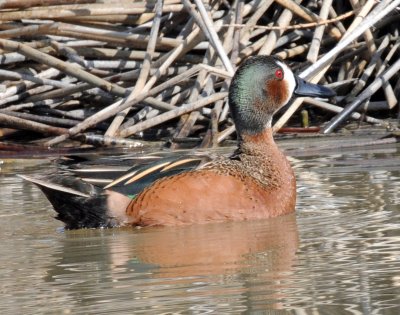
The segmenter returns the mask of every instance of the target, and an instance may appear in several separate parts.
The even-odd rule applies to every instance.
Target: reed
[[[76,144],[135,146],[137,139],[146,138],[170,143],[175,149],[192,142],[204,147],[217,145],[225,140],[235,138],[235,129],[230,118],[227,96],[229,81],[238,65],[250,55],[265,54],[281,57],[305,79],[331,85],[338,93],[336,103],[305,98],[295,100],[287,110],[279,115],[274,125],[275,131],[287,126],[286,132],[317,131],[328,133],[345,128],[349,122],[357,120],[365,124],[377,124],[392,129],[397,127],[400,91],[399,61],[400,30],[397,26],[400,19],[400,0],[354,0],[332,1],[271,0],[265,1],[227,0],[154,0],[143,2],[120,0],[101,1],[93,0],[2,0],[0,5],[0,127],[37,133],[35,143],[46,146],[66,145],[71,139]],[[309,113],[306,126],[303,119]]]

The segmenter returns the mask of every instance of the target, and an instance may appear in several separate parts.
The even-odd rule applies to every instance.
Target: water
[[[47,160],[5,161],[0,176],[0,217],[2,224],[0,230],[0,314],[209,314],[244,313],[271,314],[400,314],[400,146],[385,146],[352,152],[339,152],[313,156],[304,152],[291,157],[298,179],[298,202],[296,215],[261,221],[200,225],[190,227],[64,231],[61,223],[53,219],[54,214],[49,204],[37,188],[15,176],[15,173],[35,174],[49,167]]]

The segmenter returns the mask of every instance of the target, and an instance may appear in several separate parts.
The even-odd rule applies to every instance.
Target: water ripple
[[[40,163],[26,166],[15,164],[4,166],[0,178],[2,192],[0,196],[2,227],[0,231],[1,242],[0,271],[0,312],[6,314],[225,314],[253,313],[258,314],[400,314],[400,193],[400,168],[398,147],[385,150],[314,156],[293,157],[298,183],[297,214],[271,220],[168,228],[62,231],[60,223],[53,219],[51,207],[36,188],[14,176],[15,172],[38,172],[49,165]]]

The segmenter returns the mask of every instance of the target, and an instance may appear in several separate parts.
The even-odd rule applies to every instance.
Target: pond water
[[[155,228],[64,231],[61,223],[53,219],[54,213],[48,202],[37,188],[15,176],[16,173],[35,174],[51,167],[47,160],[5,160],[0,174],[0,219],[0,314],[221,314],[251,313],[262,314],[400,314],[400,146],[392,145],[358,150],[332,152],[311,156],[305,152],[290,157],[298,178],[298,199],[296,215],[261,221],[202,225],[174,228]]]

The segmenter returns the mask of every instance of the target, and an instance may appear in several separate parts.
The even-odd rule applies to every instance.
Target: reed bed
[[[235,138],[235,129],[229,114],[227,94],[230,79],[239,63],[252,54],[273,55],[284,59],[302,77],[313,82],[327,84],[337,91],[337,99],[328,101],[308,98],[296,99],[286,111],[278,114],[274,126],[276,131],[331,133],[343,129],[354,119],[367,124],[379,124],[388,128],[397,128],[395,119],[398,115],[400,88],[400,27],[400,0],[385,1],[369,0],[312,1],[292,0],[235,1],[167,0],[138,1],[124,0],[4,0],[0,2],[0,124],[2,135],[46,146],[76,144],[137,146],[140,139],[168,142],[174,147],[190,144],[203,147],[216,146],[225,140]]]

